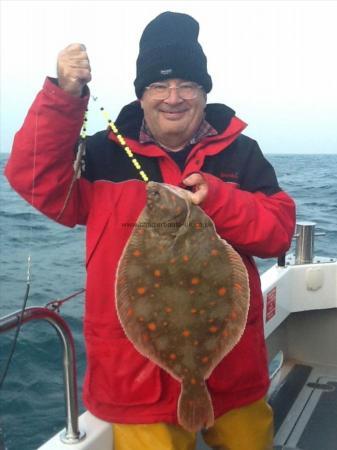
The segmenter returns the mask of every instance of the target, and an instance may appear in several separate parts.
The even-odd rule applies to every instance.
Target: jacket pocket
[[[132,343],[126,338],[114,338],[108,341],[104,339],[90,337],[87,341],[88,367],[88,383],[89,393],[96,401],[124,406],[153,404],[160,398],[161,391],[160,368],[155,364],[137,352]]]

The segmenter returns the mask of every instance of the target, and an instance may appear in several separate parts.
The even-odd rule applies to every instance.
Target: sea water
[[[0,153],[0,317],[21,308],[26,287],[27,257],[31,256],[31,289],[27,306],[43,306],[52,300],[66,297],[84,286],[84,261],[85,231],[83,227],[69,229],[53,222],[37,212],[12,191],[3,175],[3,167],[8,156]],[[49,324],[39,321],[33,321],[22,327],[13,359],[0,395],[0,423],[5,449],[10,450],[33,450],[54,434],[64,427],[65,421],[61,348],[55,331]],[[292,195],[297,204],[297,221],[309,220],[317,223],[316,230],[326,234],[315,241],[315,255],[337,257],[337,179],[336,175],[337,155],[294,155],[267,155],[267,159],[273,164],[281,187]],[[85,353],[82,335],[83,296],[79,296],[64,304],[61,313],[73,332],[76,347],[79,393],[81,389],[85,365]],[[0,335],[0,377],[4,369],[14,335],[13,331]],[[257,259],[261,273],[275,263],[274,259],[263,260]]]

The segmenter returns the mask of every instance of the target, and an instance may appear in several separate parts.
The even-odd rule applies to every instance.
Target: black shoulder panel
[[[263,155],[256,141],[244,135],[240,135],[231,145],[216,155],[206,157],[202,170],[216,176],[226,182],[236,183],[243,190],[251,192],[259,191],[269,195],[273,195],[281,190],[278,184],[275,172],[272,166]]]
[[[213,103],[215,104],[207,104],[205,110],[205,118],[210,125],[219,133],[222,133],[229,125],[231,120],[235,115],[235,111],[229,107],[223,104]]]
[[[84,162],[85,168],[82,174],[85,178],[92,182],[98,180],[105,180],[115,182],[120,182],[132,179],[141,179],[138,171],[134,166],[122,147],[108,138],[108,131],[101,131],[92,136],[87,138],[86,153]],[[152,181],[162,182],[162,178],[157,158],[152,158],[140,155],[137,155],[137,159],[145,172]]]
[[[137,141],[139,136],[139,131],[141,127],[144,115],[139,101],[135,101],[123,107],[118,116],[115,123],[118,128],[123,135],[131,138]]]

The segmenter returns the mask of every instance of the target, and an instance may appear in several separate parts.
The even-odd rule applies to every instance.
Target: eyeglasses
[[[148,92],[151,98],[158,100],[164,100],[168,98],[170,94],[170,89],[176,89],[179,97],[185,100],[191,100],[197,97],[199,91],[204,88],[196,83],[190,82],[184,82],[179,85],[175,86],[171,86],[166,83],[157,82],[151,84],[145,88]]]

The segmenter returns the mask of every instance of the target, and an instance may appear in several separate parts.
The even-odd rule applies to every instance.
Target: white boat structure
[[[278,263],[262,274],[261,279],[264,301],[264,311],[265,333],[269,352],[271,385],[268,396],[275,413],[275,427],[274,450],[337,450],[337,258],[314,256],[315,222],[301,222],[297,224],[295,253],[278,259]],[[26,310],[23,322],[35,319],[47,319],[56,329],[64,346],[64,362],[66,413],[66,427],[37,450],[113,450],[111,425],[96,418],[87,411],[78,418],[75,356],[71,333],[63,319],[55,312],[45,308],[30,308]],[[17,325],[21,311],[0,319],[0,333]],[[197,450],[204,450],[208,448],[198,439]]]

